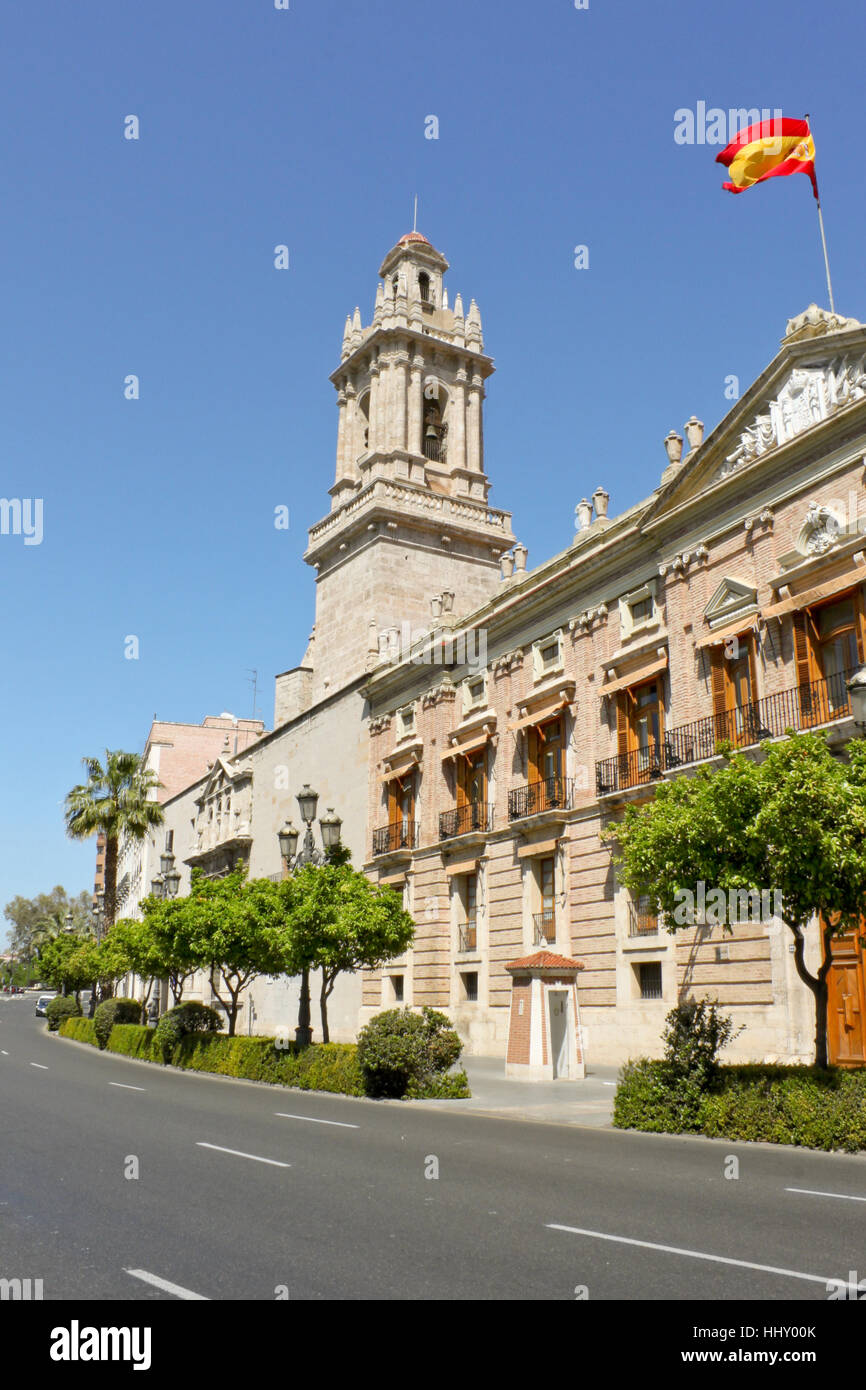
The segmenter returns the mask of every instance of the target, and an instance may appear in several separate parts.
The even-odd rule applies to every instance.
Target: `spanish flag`
[[[814,165],[815,148],[807,119],[778,118],[751,125],[740,133],[715,159],[729,170],[731,181],[723,184],[723,188],[734,193],[739,193],[760,182],[773,177],[802,172],[810,177],[815,198],[819,198]]]

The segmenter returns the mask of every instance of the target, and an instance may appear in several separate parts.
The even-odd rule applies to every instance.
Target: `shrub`
[[[74,996],[57,996],[47,1004],[45,1012],[49,1031],[57,1032],[62,1021],[67,1018],[81,1016],[81,1009]]]
[[[99,1005],[95,1011],[93,1019],[98,1043],[100,1050],[104,1050],[108,1043],[114,1024],[139,1023],[142,1009],[140,1002],[127,998],[110,998]]]
[[[744,1065],[719,1068],[710,1088],[701,1094],[696,1108],[683,1104],[682,1080],[672,1072],[669,1061],[639,1060],[623,1067],[615,1098],[613,1122],[616,1127],[668,1133],[696,1132],[711,1137],[790,1144],[818,1149],[857,1152],[866,1150],[866,1069],[823,1071],[815,1067]]]
[[[363,1078],[357,1060],[357,1047],[352,1044],[316,1044],[299,1049],[293,1044],[277,1049],[273,1039],[254,1037],[234,1037],[198,1034],[185,1036],[174,1050],[170,1059],[173,1065],[187,1069],[307,1089],[360,1096],[364,1094]]]
[[[125,1056],[150,1060],[158,1060],[153,1047],[155,1029],[135,1023],[117,1023],[112,1030],[107,1045],[107,1050]]]
[[[467,1099],[472,1097],[466,1072],[461,1069],[457,1071],[442,1073],[420,1082],[414,1080],[410,1081],[405,1094],[406,1098],[425,1099]]]
[[[72,1016],[63,1020],[60,1025],[59,1032],[61,1036],[85,1043],[97,1045],[97,1039],[93,1019],[77,1016]]]
[[[214,1009],[198,1002],[190,1002],[177,1005],[162,1016],[157,1025],[153,1041],[154,1049],[168,1063],[174,1050],[183,1038],[190,1034],[217,1033],[222,1024],[222,1016]]]
[[[364,1078],[367,1094],[373,1096],[403,1098],[412,1082],[416,1094],[433,1080],[457,1062],[462,1049],[462,1043],[445,1015],[426,1006],[419,1015],[406,1008],[386,1011],[374,1017],[360,1032],[358,1044],[358,1059]]]

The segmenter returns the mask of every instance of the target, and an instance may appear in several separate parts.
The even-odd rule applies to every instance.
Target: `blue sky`
[[[198,722],[209,712],[251,713],[250,667],[259,670],[261,715],[272,724],[274,674],[299,662],[313,618],[313,575],[301,561],[307,526],[326,513],[334,466],[337,404],[327,375],[337,366],[344,317],[358,303],[369,322],[381,257],[411,225],[412,196],[420,195],[419,227],[450,259],[449,290],[478,299],[497,373],[487,389],[486,455],[494,505],[509,509],[534,565],[569,543],[575,502],[603,483],[616,513],[653,490],[666,461],[661,440],[695,412],[711,429],[725,413],[724,378],[736,373],[744,389],[775,353],[788,316],[827,298],[814,203],[804,176],[774,181],[736,198],[722,191],[716,148],[673,141],[678,108],[781,108],[786,115],[812,114],[837,309],[863,319],[862,4],[840,0],[831,12],[769,1],[744,7],[593,1],[582,11],[569,0],[440,0],[434,7],[397,0],[292,0],[287,12],[267,0],[149,0],[147,5],[42,0],[3,15],[0,75],[4,159],[0,429],[3,497],[44,499],[43,543],[0,535],[4,591],[3,770],[6,791],[0,847],[0,903],[63,883],[71,892],[92,885],[93,848],[65,840],[61,805],[86,753],[142,746],[152,716]],[[276,505],[290,505],[290,531],[273,529]],[[290,246],[290,270],[274,270],[273,247]],[[124,377],[139,375],[140,400],[124,400]],[[139,116],[140,139],[123,139],[124,117]],[[589,269],[574,269],[575,245],[589,246]],[[124,659],[127,634],[140,641],[139,660]],[[425,139],[426,116],[439,117],[439,140]]]

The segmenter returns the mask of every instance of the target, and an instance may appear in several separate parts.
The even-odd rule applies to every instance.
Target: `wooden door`
[[[761,735],[757,706],[754,645],[751,637],[740,637],[734,649],[726,643],[713,646],[710,650],[713,709],[716,724],[714,741],[727,740],[737,746],[744,746],[755,742]]]
[[[831,1065],[856,1067],[866,1065],[866,958],[855,933],[832,940],[830,946],[832,963],[828,978],[828,1054]]]

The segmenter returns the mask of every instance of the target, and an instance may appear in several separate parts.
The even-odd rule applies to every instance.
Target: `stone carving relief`
[[[802,554],[819,556],[825,554],[837,544],[842,530],[842,525],[829,508],[812,501],[809,506],[804,523],[797,540],[797,548]]]
[[[841,358],[825,367],[799,367],[794,369],[776,398],[768,403],[766,412],[757,415],[753,424],[742,432],[737,447],[725,460],[717,475],[719,479],[726,477],[737,468],[756,459],[773,448],[780,446],[854,401],[866,397],[866,354],[856,359]]]

